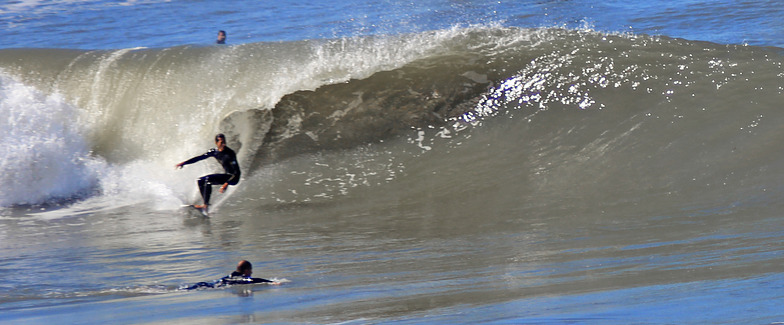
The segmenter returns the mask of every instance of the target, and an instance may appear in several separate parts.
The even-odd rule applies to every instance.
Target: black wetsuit
[[[269,280],[260,278],[255,278],[247,277],[236,271],[235,270],[232,274],[220,279],[221,285],[232,285],[241,284],[264,283],[270,283],[273,281]]]
[[[216,158],[224,168],[225,173],[221,174],[213,174],[204,176],[198,179],[197,183],[205,205],[209,204],[212,189],[212,185],[222,185],[226,183],[230,185],[235,185],[239,182],[241,174],[240,168],[234,151],[228,147],[224,147],[224,151],[220,151],[216,148],[211,149],[203,155],[197,156],[183,162],[183,166],[190,164],[212,157]]]
[[[184,286],[180,287],[180,290],[191,290],[201,288],[213,288],[226,286],[233,285],[252,284],[259,283],[272,283],[273,281],[261,278],[253,278],[244,276],[238,272],[234,271],[229,275],[217,280],[210,282],[201,282],[188,286]]]

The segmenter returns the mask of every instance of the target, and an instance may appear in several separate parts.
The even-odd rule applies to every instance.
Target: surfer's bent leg
[[[220,185],[225,184],[227,180],[231,178],[231,175],[227,174],[210,174],[202,177],[198,179],[197,184],[198,182],[199,189],[203,199],[204,205],[209,205],[212,189],[212,185]]]

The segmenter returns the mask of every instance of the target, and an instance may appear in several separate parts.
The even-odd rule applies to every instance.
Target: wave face
[[[597,201],[613,194],[636,199],[649,193],[671,195],[770,188],[780,177],[775,167],[782,157],[777,147],[782,133],[775,127],[784,115],[776,110],[782,98],[782,61],[779,49],[722,45],[640,35],[611,35],[584,30],[475,27],[405,35],[280,43],[258,43],[224,47],[183,46],[170,48],[103,51],[36,49],[0,49],[4,110],[24,112],[37,125],[57,125],[35,130],[18,121],[7,122],[14,153],[56,139],[49,159],[3,158],[1,173],[26,171],[30,160],[50,173],[65,180],[42,183],[63,184],[69,189],[43,190],[44,185],[36,185],[37,195],[3,196],[2,205],[37,204],[84,192],[86,188],[116,189],[130,168],[154,177],[162,188],[186,188],[190,178],[165,175],[160,169],[200,153],[210,145],[213,133],[225,132],[249,175],[311,153],[341,152],[332,164],[356,166],[354,171],[340,169],[318,170],[324,179],[335,179],[366,170],[361,184],[385,183],[393,178],[395,166],[421,164],[435,158],[466,162],[462,165],[445,167],[442,160],[432,162],[459,174],[495,170],[495,176],[510,174],[510,190]],[[390,143],[374,155],[376,169],[357,163],[356,149],[390,140],[410,140]],[[280,186],[301,194],[292,199],[305,200],[325,194],[318,190],[310,192],[312,177],[301,181],[283,180]],[[417,156],[418,162],[401,163],[402,156]],[[107,181],[106,168],[115,171],[118,179]],[[254,176],[246,176],[253,185],[263,182]],[[66,161],[66,172],[55,169]],[[440,181],[452,184],[452,176]]]

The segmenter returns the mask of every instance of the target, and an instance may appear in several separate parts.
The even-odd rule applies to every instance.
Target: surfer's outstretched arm
[[[180,169],[184,166],[190,164],[206,159],[215,155],[216,149],[212,149],[207,152],[201,155],[192,158],[177,164],[175,166],[176,169]]]

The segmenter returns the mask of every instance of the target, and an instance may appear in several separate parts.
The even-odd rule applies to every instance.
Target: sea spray
[[[0,206],[21,205],[31,205],[60,200],[67,200],[91,190],[96,184],[98,171],[103,168],[104,163],[101,159],[91,156],[89,147],[78,128],[78,116],[76,110],[57,94],[45,95],[10,78],[0,75],[0,112],[4,118],[0,120],[0,127],[5,131],[0,134],[0,140],[6,148],[4,154],[0,160],[0,182],[6,187],[0,194]]]

